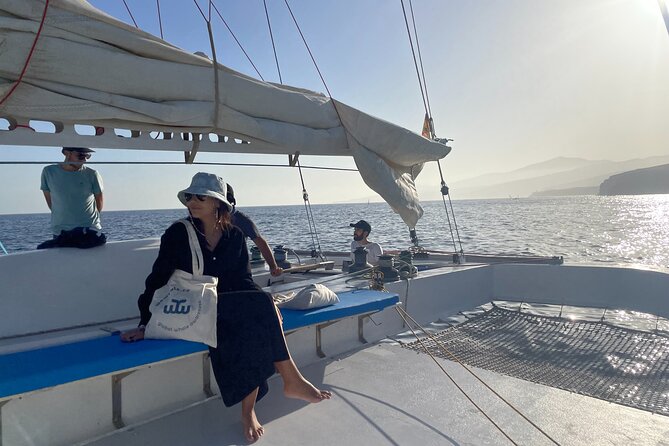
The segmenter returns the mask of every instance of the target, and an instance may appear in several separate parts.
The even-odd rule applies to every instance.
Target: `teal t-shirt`
[[[58,165],[50,165],[43,169],[41,179],[41,190],[50,192],[52,204],[51,209],[51,224],[54,235],[58,235],[63,230],[69,230],[79,227],[85,227],[101,230],[100,214],[96,206],[94,195],[101,193],[103,189],[101,176],[93,169],[84,166],[78,171],[66,171]]]

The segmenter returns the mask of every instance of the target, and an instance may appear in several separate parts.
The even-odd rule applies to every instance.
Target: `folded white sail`
[[[42,32],[22,83],[0,107],[0,114],[20,120],[34,119],[144,130],[172,129],[176,131],[223,134],[227,132],[249,140],[262,142],[268,153],[353,156],[365,182],[385,199],[409,226],[413,227],[422,214],[411,171],[419,172],[422,163],[444,157],[451,149],[398,126],[368,115],[319,93],[260,81],[218,64],[216,76],[213,63],[207,58],[185,52],[156,37],[125,24],[94,8],[83,0],[51,0]],[[0,98],[4,97],[20,75],[40,24],[45,5],[44,0],[0,0]]]

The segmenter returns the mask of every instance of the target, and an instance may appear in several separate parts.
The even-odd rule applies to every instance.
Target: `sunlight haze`
[[[506,172],[559,157],[619,161],[669,155],[669,37],[656,0],[464,1],[414,0],[413,5],[432,111],[438,137],[454,139],[452,152],[440,162],[449,185],[486,174]],[[337,99],[363,111],[420,133],[424,110],[399,0],[348,0],[329,2],[294,0],[290,4],[332,94]],[[104,176],[105,210],[177,208],[176,192],[186,187],[195,171],[213,171],[235,186],[240,206],[302,204],[302,187],[297,169],[240,167],[95,165],[95,161],[183,161],[183,153],[155,153],[99,149],[90,162]],[[262,0],[215,2],[266,81],[279,82]],[[325,92],[282,0],[267,0],[284,84]],[[48,211],[39,187],[42,165],[0,165],[0,214]],[[161,7],[165,40],[188,51],[211,54],[205,23],[192,2],[162,0]],[[312,203],[381,200],[354,172],[304,170],[304,180]],[[213,20],[218,61],[224,65],[254,77],[259,77],[217,16]],[[0,146],[0,161],[63,161],[59,148],[29,148]],[[140,28],[160,36],[155,1],[126,0]],[[195,161],[287,164],[287,157],[199,153]],[[435,163],[430,163],[416,180],[423,199],[439,199],[439,174]],[[90,4],[127,23],[133,24],[122,2],[115,0],[92,0]],[[352,158],[312,157],[301,157],[302,164],[355,168]],[[452,187],[452,198],[459,199],[457,186]]]

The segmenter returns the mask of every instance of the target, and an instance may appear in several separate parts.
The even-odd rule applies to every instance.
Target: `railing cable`
[[[135,161],[92,161],[85,164],[100,165],[183,165],[183,161]],[[192,162],[193,165],[227,166],[248,167],[268,167],[293,168],[293,166],[282,164],[260,163],[242,163],[220,162]],[[64,163],[57,161],[0,161],[0,165],[45,165],[57,163]],[[323,166],[311,166],[307,165],[300,168],[307,169],[352,172],[359,172],[354,168],[333,167]]]

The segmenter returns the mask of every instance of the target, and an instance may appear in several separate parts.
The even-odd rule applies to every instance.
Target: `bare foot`
[[[264,429],[258,421],[254,409],[248,414],[242,414],[243,433],[245,437],[249,443],[253,443],[257,441],[264,433]]]
[[[284,385],[284,393],[286,397],[300,399],[312,403],[317,403],[326,399],[330,399],[332,395],[330,391],[323,390],[319,390],[308,381],[303,378],[293,383]]]

